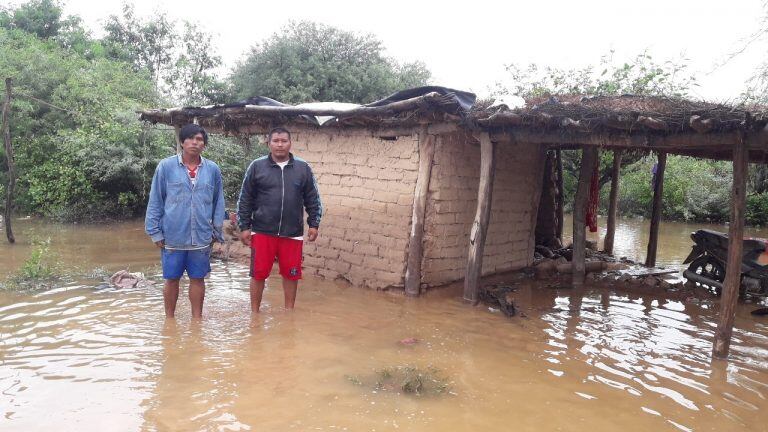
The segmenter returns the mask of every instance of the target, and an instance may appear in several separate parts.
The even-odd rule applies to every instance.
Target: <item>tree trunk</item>
[[[491,142],[489,134],[485,132],[480,134],[481,159],[479,188],[476,215],[470,233],[470,242],[464,288],[464,299],[476,304],[478,300],[477,294],[481,276],[485,241],[490,218],[493,182],[495,167],[495,143]]]
[[[11,141],[10,128],[9,122],[12,96],[11,78],[6,78],[5,82],[6,92],[6,96],[2,112],[3,136],[8,168],[8,185],[6,191],[4,216],[7,239],[9,243],[15,243],[15,238],[12,231],[12,221],[13,197],[15,186],[15,171],[13,150]]]
[[[177,154],[181,154],[182,149],[181,145],[180,132],[181,126],[177,125],[174,125],[175,136],[176,142],[176,150]]]
[[[556,200],[557,216],[557,236],[562,244],[563,239],[564,219],[564,184],[563,175],[562,150],[557,149],[556,152],[556,170],[557,196]]]
[[[585,277],[585,258],[586,236],[586,217],[587,203],[589,196],[589,190],[594,169],[597,159],[598,149],[595,147],[587,147],[582,150],[582,154],[579,181],[574,202],[573,223],[573,252],[572,261],[573,265],[572,282],[574,287],[583,285]]]
[[[419,162],[418,175],[414,193],[412,220],[404,287],[407,296],[418,296],[420,292],[423,251],[423,242],[427,197],[435,149],[435,135],[427,135],[425,126],[419,135]]]
[[[745,210],[746,184],[748,161],[748,152],[743,137],[734,145],[733,156],[733,178],[730,211],[730,218],[728,238],[728,251],[725,280],[720,305],[720,314],[718,326],[714,336],[713,357],[724,358],[728,356],[737,303],[741,284],[741,267],[743,248],[743,234]]]

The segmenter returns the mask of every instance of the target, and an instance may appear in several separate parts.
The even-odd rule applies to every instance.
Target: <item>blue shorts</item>
[[[164,279],[180,279],[186,270],[188,277],[194,279],[200,279],[205,277],[210,271],[210,260],[211,246],[197,250],[176,250],[163,248],[161,251],[161,260]]]

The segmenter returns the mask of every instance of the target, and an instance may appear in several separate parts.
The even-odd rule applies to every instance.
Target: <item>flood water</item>
[[[729,226],[717,224],[676,222],[663,221],[659,227],[657,258],[657,265],[668,267],[682,267],[682,262],[691,251],[693,243],[690,237],[691,232],[701,229],[707,229],[727,233]],[[650,229],[650,219],[618,218],[616,226],[614,249],[614,255],[618,257],[626,257],[641,263],[645,261]],[[606,218],[601,216],[598,220],[598,232],[592,233],[587,229],[587,239],[597,241],[600,249],[602,249],[606,228]],[[768,238],[768,228],[745,227],[744,237]],[[565,216],[563,237],[566,244],[570,243],[572,239],[572,220],[569,214]]]
[[[161,286],[118,290],[103,286],[97,280],[75,279],[46,291],[0,292],[0,431],[198,431],[396,431],[609,431],[688,430],[703,431],[768,430],[768,318],[749,315],[755,305],[739,305],[729,362],[709,359],[718,306],[714,303],[681,303],[593,290],[550,289],[508,276],[506,282],[519,284],[515,299],[525,315],[509,319],[482,306],[472,307],[460,301],[460,287],[448,287],[416,300],[310,278],[302,280],[295,312],[281,311],[282,294],[277,279],[269,279],[262,313],[252,317],[248,308],[247,267],[235,263],[213,262],[202,323],[191,322],[188,303],[181,296],[175,322],[163,319]],[[0,245],[0,277],[26,260],[30,235],[51,236],[51,248],[64,264],[85,271],[99,266],[110,272],[126,267],[158,278],[157,253],[136,222],[97,227],[63,226],[28,221],[16,223],[18,246]],[[375,389],[369,382],[357,383],[349,377],[374,377],[378,370],[402,366],[435,367],[450,381],[449,393],[420,396]],[[635,250],[624,243],[629,236],[618,235],[617,250]],[[659,258],[673,262],[679,258],[662,247]],[[404,338],[418,338],[416,345],[398,344]]]

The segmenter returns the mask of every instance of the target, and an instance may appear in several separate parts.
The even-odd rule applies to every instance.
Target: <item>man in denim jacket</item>
[[[161,259],[165,283],[163,292],[166,317],[173,318],[179,294],[179,281],[185,270],[190,280],[189,293],[193,319],[201,319],[205,290],[204,278],[210,271],[210,260],[211,244],[215,239],[223,243],[222,230],[225,208],[221,170],[215,163],[200,156],[208,142],[207,132],[198,125],[188,124],[181,128],[179,135],[182,153],[163,159],[157,166],[152,183],[145,221],[146,232],[161,251]]]

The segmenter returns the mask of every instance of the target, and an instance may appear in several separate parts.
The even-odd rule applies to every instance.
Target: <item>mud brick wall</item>
[[[467,134],[455,133],[438,137],[434,163],[430,181],[425,230],[425,253],[423,263],[422,283],[433,286],[461,279],[465,276],[470,230],[475,216],[479,181],[480,155],[479,144]],[[532,264],[534,244],[533,237],[544,158],[537,145],[524,143],[498,143],[496,153],[496,168],[493,191],[490,222],[484,251],[483,274],[488,274],[519,269]]]
[[[418,136],[399,137],[395,140],[384,140],[367,134],[343,131],[333,135],[320,134],[309,131],[296,131],[292,137],[292,152],[310,164],[316,177],[325,211],[316,243],[304,242],[304,273],[331,279],[342,278],[354,285],[378,289],[403,285],[408,241],[412,216],[412,208],[418,168]]]

